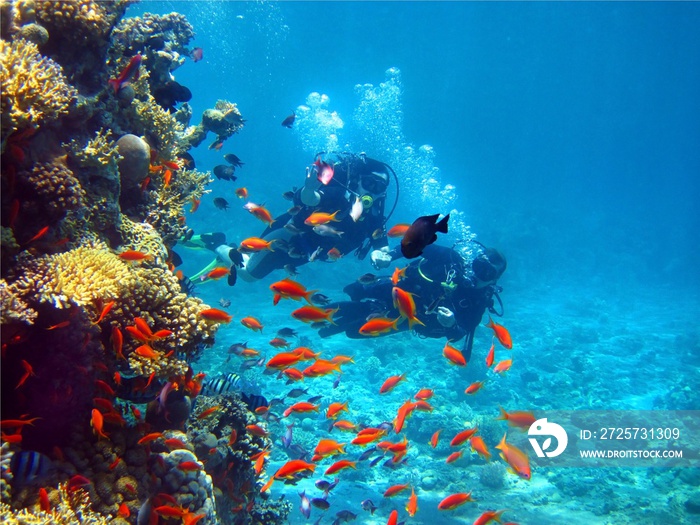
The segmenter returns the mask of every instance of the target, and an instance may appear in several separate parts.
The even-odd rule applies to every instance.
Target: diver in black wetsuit
[[[238,259],[239,255],[234,247],[226,245],[224,234],[207,234],[210,241],[214,237],[217,242],[210,242],[205,246],[217,254],[218,259],[233,269],[239,267],[237,275],[248,282],[264,277],[274,270],[286,268],[291,271],[311,260],[327,260],[333,256],[346,255],[353,252],[362,260],[372,250],[370,256],[373,266],[378,269],[387,267],[391,261],[385,229],[386,219],[384,215],[386,196],[390,175],[394,175],[389,165],[360,154],[341,153],[328,156],[326,162],[318,161],[308,168],[304,186],[294,192],[293,201],[297,213],[293,214],[288,212],[276,218],[270,227],[266,228],[259,236],[268,241],[276,240],[272,245],[273,251],[263,251],[243,256],[243,261]],[[314,212],[336,213],[337,222],[333,220],[319,228],[305,224],[305,220]],[[319,179],[319,168],[323,165],[333,166],[333,177],[324,185]],[[355,221],[350,215],[354,205],[359,218]]]
[[[421,257],[409,263],[405,270],[405,277],[396,284],[403,290],[412,293],[416,304],[416,317],[425,325],[414,324],[413,329],[420,336],[435,338],[447,337],[451,341],[457,341],[466,336],[462,350],[465,360],[470,360],[475,329],[487,308],[493,315],[503,315],[494,309],[494,296],[502,307],[498,293],[502,290],[496,283],[506,269],[506,261],[503,255],[495,249],[481,246],[480,252],[469,265],[455,249],[434,244],[426,246]],[[326,306],[340,309],[333,317],[334,325],[325,326],[318,332],[323,338],[342,332],[351,338],[363,338],[358,329],[372,316],[398,317],[399,313],[392,305],[392,283],[390,277],[378,277],[374,282],[363,284],[356,281],[345,287],[344,291],[352,300]],[[408,330],[408,323],[404,321],[398,325],[399,331]],[[389,254],[394,258],[402,257],[397,249]]]

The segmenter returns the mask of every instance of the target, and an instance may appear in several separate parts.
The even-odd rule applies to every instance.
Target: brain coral
[[[80,183],[71,170],[64,166],[49,164],[35,164],[31,171],[19,172],[18,177],[28,183],[32,188],[43,210],[47,210],[51,215],[60,218],[66,211],[78,208],[84,204],[85,193],[81,187]]]
[[[7,137],[16,130],[39,125],[57,118],[68,110],[69,105],[76,97],[77,91],[67,83],[60,66],[52,60],[39,54],[36,44],[20,39],[10,43],[0,39],[0,82],[2,86],[2,95],[0,99],[0,105],[2,112],[2,135],[3,147]]]

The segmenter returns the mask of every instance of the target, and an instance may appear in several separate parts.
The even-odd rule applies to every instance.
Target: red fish
[[[390,228],[387,232],[387,237],[393,237],[391,238],[402,237],[411,225],[404,223],[400,223]]]
[[[216,405],[205,410],[196,417],[199,419],[203,419],[207,417],[220,410],[221,406],[220,405]]]
[[[189,471],[195,471],[202,470],[203,467],[197,462],[193,461],[186,461],[179,464],[178,464],[177,468],[181,470],[186,472]]]
[[[398,383],[405,380],[406,373],[400,375],[390,376],[383,384],[380,388],[379,393],[382,394],[389,392],[398,385]]]
[[[512,364],[512,359],[506,359],[508,360],[503,360],[498,362],[494,368],[494,372],[501,374],[506,372],[511,368]]]
[[[248,198],[248,191],[246,187],[242,187],[240,188],[236,188],[235,193],[239,198],[246,199]]]
[[[29,244],[41,238],[48,232],[50,228],[49,226],[46,226],[39,230],[39,231],[35,236],[28,240],[25,244]]]
[[[302,460],[290,460],[281,467],[273,476],[274,479],[294,479],[296,474],[303,471],[309,471],[313,473],[315,471],[316,465],[312,463],[308,463]]]
[[[303,297],[310,305],[312,304],[310,298],[317,290],[308,290],[300,283],[288,278],[283,279],[270,285],[270,290],[284,298],[287,298],[299,301]]]
[[[514,472],[523,479],[530,480],[531,478],[531,470],[528,457],[524,452],[515,446],[506,442],[506,435],[505,433],[500,443],[495,448],[499,449],[501,458],[508,463],[512,470]]]
[[[137,444],[146,444],[161,438],[163,437],[163,433],[159,432],[155,432],[146,435],[137,441]]]
[[[438,508],[440,510],[453,510],[458,507],[469,501],[475,501],[471,496],[471,492],[467,493],[459,493],[453,494],[445,498],[439,503]]]
[[[97,320],[92,322],[93,325],[96,325],[100,323],[110,311],[113,307],[115,305],[115,301],[111,301],[105,305],[102,310]]]
[[[108,435],[103,431],[103,427],[104,421],[102,413],[96,409],[92,409],[91,424],[93,428],[93,432],[100,437],[108,438]]]
[[[117,326],[113,326],[111,334],[111,340],[113,349],[117,358],[119,359],[126,360],[125,356],[124,356],[122,351],[123,343],[123,335],[121,331]]]
[[[406,506],[406,511],[408,512],[409,516],[413,517],[416,513],[418,509],[417,497],[412,486],[411,489],[411,495]]]
[[[474,394],[480,390],[484,385],[486,381],[476,381],[469,385],[465,390],[465,394]]]
[[[486,525],[492,521],[500,522],[500,516],[506,511],[505,509],[498,511],[486,511],[479,516],[475,521],[473,525]]]
[[[430,440],[430,445],[431,443],[432,448],[436,448],[438,444],[439,436],[442,430],[443,429],[438,429],[432,436]]]
[[[303,322],[308,323],[323,321],[327,321],[333,324],[335,324],[332,319],[333,314],[338,311],[338,308],[334,309],[324,309],[314,306],[305,306],[293,311],[291,315],[295,318]]]
[[[443,349],[443,356],[452,364],[459,366],[466,366],[467,364],[466,360],[463,355],[461,351],[446,342],[446,343]]]
[[[506,412],[503,408],[499,406],[501,415],[495,419],[507,421],[510,426],[526,430],[534,423],[536,419],[533,413],[528,411],[520,411]]]
[[[324,475],[328,476],[338,472],[344,469],[351,468],[356,469],[356,462],[348,460],[339,460],[330,466],[324,473]]]
[[[304,224],[312,226],[324,225],[325,224],[332,221],[335,222],[339,222],[341,221],[335,217],[341,211],[339,210],[331,214],[323,212],[315,212],[310,215],[305,219]]]
[[[287,408],[283,413],[283,417],[288,417],[292,413],[307,413],[313,411],[318,412],[320,405],[313,405],[312,403],[304,402],[298,402]]]
[[[254,331],[258,331],[262,334],[263,326],[259,320],[252,316],[248,316],[241,319],[241,324],[246,327]]]
[[[398,317],[394,320],[384,317],[372,318],[360,327],[359,332],[361,335],[370,336],[377,336],[383,333],[389,332],[392,330],[398,330],[397,326],[402,317]]]
[[[190,213],[192,213],[196,212],[198,208],[201,203],[201,199],[196,199],[193,195],[192,198],[192,205],[190,211]]]
[[[201,311],[199,313],[200,316],[209,321],[228,323],[232,320],[233,317],[224,311],[217,309],[213,308],[209,308]]]
[[[46,489],[42,487],[39,490],[39,501],[40,509],[44,512],[50,512],[50,501]]]
[[[115,94],[119,92],[119,90],[128,85],[133,81],[139,80],[139,69],[143,59],[142,55],[138,54],[131,58],[128,64],[122,71],[117,78],[108,80],[108,84],[113,88]]]
[[[415,394],[414,398],[417,400],[427,400],[433,397],[434,393],[432,389],[421,389]]]
[[[408,320],[409,328],[410,330],[415,323],[425,326],[416,316],[416,307],[413,298],[413,294],[405,291],[398,287],[394,286],[392,289],[392,295],[394,307],[397,308],[401,315]]]
[[[153,256],[149,254],[140,251],[134,250],[125,250],[118,255],[119,258],[125,261],[136,261],[149,260],[153,258]]]
[[[492,339],[492,344],[485,360],[487,368],[491,367],[494,361],[495,353],[495,344],[493,341],[493,337]]]
[[[402,484],[400,485],[394,485],[390,487],[385,491],[383,495],[385,498],[392,497],[409,488],[409,484]]]
[[[208,272],[204,277],[203,275],[202,280],[210,279],[213,280],[217,280],[229,275],[230,275],[230,269],[223,267],[217,267]]]
[[[473,451],[477,452],[479,455],[487,461],[490,461],[491,455],[483,439],[479,436],[472,436],[469,440],[470,445]]]
[[[507,349],[512,349],[512,340],[510,334],[507,329],[503,326],[493,322],[490,316],[489,321],[486,326],[494,331],[494,334],[501,344],[501,345]]]
[[[35,376],[32,366],[25,360],[23,358],[20,362],[23,368],[24,368],[24,372],[17,385],[15,388],[16,389],[20,388],[26,381],[30,376]]]

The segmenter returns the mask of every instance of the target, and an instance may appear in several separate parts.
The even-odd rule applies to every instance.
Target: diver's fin
[[[230,273],[227,280],[229,286],[233,286],[236,284],[237,278],[237,270],[235,265],[232,265],[230,269]]]

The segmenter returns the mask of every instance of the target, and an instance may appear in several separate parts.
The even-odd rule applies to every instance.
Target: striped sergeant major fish
[[[238,374],[230,372],[224,375],[215,377],[205,382],[202,389],[201,394],[208,396],[223,395],[236,391],[240,391],[242,384],[241,378]]]
[[[53,464],[50,458],[45,455],[35,451],[21,451],[13,454],[10,464],[10,469],[13,475],[12,482],[16,488],[43,481],[50,473],[53,468]]]

